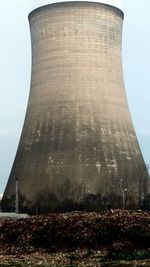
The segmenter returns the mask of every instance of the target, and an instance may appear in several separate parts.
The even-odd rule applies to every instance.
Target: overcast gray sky
[[[24,119],[30,85],[31,57],[30,36],[27,16],[34,1],[26,0],[0,0],[0,192],[3,192],[12,166],[20,136]],[[125,15],[123,33],[123,59],[124,75],[127,97],[133,121],[138,138],[141,147],[145,162],[150,164],[150,82],[150,22],[149,18],[150,0],[123,0],[123,7]],[[122,0],[106,0],[112,3],[120,3]],[[39,3],[41,0],[35,0]]]

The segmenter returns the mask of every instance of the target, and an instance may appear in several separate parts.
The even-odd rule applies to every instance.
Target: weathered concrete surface
[[[126,207],[137,207],[146,192],[147,182],[147,172],[131,120],[124,88],[121,57],[121,44],[123,13],[117,8],[99,3],[79,2],[69,2],[45,6],[35,10],[29,16],[32,44],[32,73],[31,88],[25,121],[16,157],[3,198],[3,207],[9,205],[5,200],[12,197],[15,193],[15,178],[18,177],[22,204],[29,207],[39,205],[45,208],[50,205],[50,210],[58,210],[65,206],[79,208],[80,205],[84,210],[87,206],[93,209],[99,209],[102,205],[105,209],[110,206],[121,207],[122,203],[122,192],[126,187],[125,203]]]

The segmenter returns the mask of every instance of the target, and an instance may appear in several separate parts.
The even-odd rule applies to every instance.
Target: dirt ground
[[[117,267],[149,267],[150,265],[150,260],[140,261],[135,260],[133,261],[126,261],[128,262],[123,261],[113,262],[114,261],[108,262],[101,262],[101,252],[99,251],[95,252],[91,255],[88,255],[86,250],[81,252],[77,251],[73,253],[54,253],[50,254],[38,252],[33,253],[29,254],[19,255],[0,255],[0,267],[10,266],[13,267],[35,267],[39,266],[44,267],[51,267],[49,266],[58,267],[112,267],[110,266]]]
[[[105,267],[127,267],[125,266],[134,267],[150,267],[150,213],[141,212],[141,213],[116,210],[117,211],[112,210],[107,212],[101,213],[74,212],[62,214],[52,214],[41,216],[35,216],[24,219],[0,219],[0,267],[10,266],[15,267],[35,267],[39,266],[44,267],[52,266],[57,267],[77,267],[75,266],[98,267],[100,266]]]

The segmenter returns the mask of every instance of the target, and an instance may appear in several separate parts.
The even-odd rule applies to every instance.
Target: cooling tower
[[[25,120],[23,129],[15,160],[12,169],[3,197],[3,209],[12,210],[14,206],[15,192],[15,182],[17,176],[19,189],[19,204],[20,210],[53,211],[61,211],[77,209],[88,210],[97,210],[111,208],[120,208],[123,204],[127,208],[137,208],[147,192],[147,172],[134,129],[128,107],[124,86],[122,69],[121,48],[123,14],[120,9],[106,4],[90,2],[62,2],[39,7],[30,13],[29,18],[32,46],[32,68],[31,87]]]

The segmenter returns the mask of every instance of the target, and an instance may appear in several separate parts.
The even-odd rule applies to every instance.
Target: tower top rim
[[[35,12],[48,6],[58,5],[70,3],[80,3],[95,4],[99,4],[107,7],[111,7],[111,8],[119,11],[122,15],[122,17],[124,17],[124,13],[122,9],[118,6],[120,5],[110,4],[111,1],[107,0],[102,1],[98,0],[89,0],[91,1],[85,0],[64,0],[66,1],[58,0],[53,0],[47,1],[49,0],[44,0],[44,4],[42,0],[42,4],[37,4],[37,6],[31,9],[31,11],[28,16],[30,18],[31,15]]]

